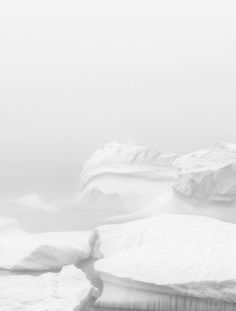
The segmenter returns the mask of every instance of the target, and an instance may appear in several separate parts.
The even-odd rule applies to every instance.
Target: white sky
[[[50,0],[32,1],[32,0],[0,1],[0,144],[1,148],[0,165],[0,192],[10,192],[14,189],[37,192],[37,188],[50,188],[54,191],[62,191],[71,185],[75,187],[80,168],[87,157],[103,142],[119,139],[128,139],[160,149],[179,152],[187,152],[210,145],[213,141],[222,140],[236,142],[236,34],[235,1],[188,1],[159,1],[139,1],[135,0],[105,1],[101,0],[91,1]]]

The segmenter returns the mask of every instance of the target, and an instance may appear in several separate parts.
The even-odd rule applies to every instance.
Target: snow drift
[[[52,232],[36,234],[31,234],[21,229],[15,220],[3,217],[0,220],[0,269],[19,270],[49,270],[61,268],[62,266],[76,263],[89,257],[90,253],[90,246],[89,241],[93,232],[84,231],[78,232]]]
[[[172,186],[173,189],[163,194],[159,195],[148,205],[141,210],[129,215],[118,216],[112,218],[107,222],[114,223],[122,222],[165,214],[190,214],[207,216],[217,218],[222,220],[236,223],[236,145],[225,143],[217,143],[212,148],[204,150],[200,150],[184,156],[179,157],[174,161],[174,166],[178,169],[179,173]]]
[[[28,311],[36,310],[41,311],[45,310],[56,311],[63,311],[82,310],[93,295],[96,295],[96,291],[86,278],[85,274],[74,266],[67,266],[62,269],[60,273],[46,273],[36,276],[37,275],[13,274],[0,277],[0,305],[2,311],[17,311],[21,310]]]
[[[148,147],[140,146],[130,143],[124,143],[115,142],[104,145],[98,149],[86,163],[80,177],[80,185],[78,194],[74,197],[73,204],[79,209],[104,212],[103,220],[106,217],[124,213],[130,213],[142,208],[152,201],[155,196],[170,189],[170,186],[176,177],[177,171],[172,164],[178,157],[176,154],[164,152],[157,152]]]
[[[95,268],[104,283],[104,289],[102,295],[96,303],[99,307],[134,308],[157,310],[193,311],[220,310],[236,310],[236,271],[235,267],[236,257],[235,245],[236,241],[236,229],[235,225],[205,217],[185,215],[178,216],[174,215],[169,215],[147,220],[138,221],[106,228],[106,235],[103,227],[103,235],[100,241],[100,252],[106,257],[95,263]]]

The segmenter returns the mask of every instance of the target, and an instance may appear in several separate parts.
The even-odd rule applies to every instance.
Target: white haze
[[[235,39],[236,25],[235,12],[236,6],[234,1],[224,1],[202,0],[195,2],[181,1],[75,1],[46,0],[38,1],[1,1],[0,8],[0,142],[1,149],[0,173],[0,187],[1,195],[12,199],[35,192],[48,197],[65,197],[77,190],[78,175],[83,163],[88,157],[101,143],[118,139],[127,139],[159,149],[177,152],[187,152],[208,146],[216,140],[236,141],[235,109],[236,57],[236,43]]]

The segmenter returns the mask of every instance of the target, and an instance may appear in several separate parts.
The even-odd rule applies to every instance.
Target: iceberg
[[[35,234],[32,234],[25,231],[19,226],[16,220],[5,217],[0,217],[0,269],[17,270],[37,270],[42,271],[47,270],[58,269],[65,265],[75,264],[89,257],[91,252],[90,247],[90,240],[93,233],[89,231],[67,232],[51,232]]]
[[[227,311],[236,309],[236,270],[235,266],[236,258],[235,244],[236,240],[236,225],[201,216],[181,215],[166,215],[147,220],[133,222],[115,226],[120,228],[120,236],[113,225],[110,237],[106,236],[106,244],[101,243],[101,250],[105,258],[101,259],[95,263],[95,268],[104,284],[102,295],[96,302],[97,307],[121,308],[147,310],[206,311]],[[112,246],[112,242],[117,245]]]
[[[194,245],[200,244],[202,239],[207,239],[208,244],[212,243],[216,247],[224,243],[224,238],[232,246],[236,241],[236,226],[233,224],[202,216],[188,215],[162,215],[152,218],[133,221],[127,223],[101,226],[96,229],[93,241],[93,247],[92,256],[97,259],[105,257],[109,257],[136,247],[146,246],[152,244],[159,243],[159,241],[164,241],[163,244],[168,243],[176,238],[176,240],[181,242],[177,247],[182,248],[182,241],[187,241],[190,248],[192,243]]]
[[[151,203],[142,209],[131,214],[112,217],[106,223],[120,223],[143,218],[152,217],[164,214],[186,214],[201,215],[215,218],[230,222],[236,223],[236,145],[227,143],[216,143],[213,147],[205,150],[200,150],[187,155],[181,156],[175,160],[174,165],[178,170],[178,175],[172,185],[172,189],[165,193],[156,196]]]
[[[101,146],[91,157],[85,164],[80,177],[79,191],[75,196],[73,200],[73,204],[77,209],[82,210],[99,211],[104,214],[103,219],[114,216],[118,214],[125,214],[134,212],[144,207],[148,204],[158,195],[169,190],[171,185],[177,176],[177,170],[173,165],[174,161],[178,158],[178,155],[173,153],[155,151],[148,147],[140,146],[130,143],[113,142]]]
[[[0,276],[0,305],[2,311],[17,311],[21,310],[26,311],[41,311],[45,310],[56,311],[62,311],[83,310],[86,305],[92,297],[97,295],[97,291],[90,283],[83,272],[74,266],[68,266],[63,268],[59,273],[48,272],[40,275],[13,274]]]

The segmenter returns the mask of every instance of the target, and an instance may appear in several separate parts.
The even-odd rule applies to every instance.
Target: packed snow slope
[[[133,222],[125,224],[106,227],[100,238],[100,253],[106,257],[95,263],[95,268],[105,283],[110,283],[119,287],[134,288],[151,292],[157,292],[181,296],[188,296],[198,298],[230,303],[236,303],[236,229],[236,225],[201,216],[181,215],[164,215],[152,219]],[[127,300],[127,295],[119,298],[121,304]]]
[[[90,239],[93,233],[88,231],[76,232],[52,232],[36,234],[31,234],[21,229],[17,222],[12,219],[4,217],[0,217],[0,269],[19,270],[47,270],[58,269],[65,265],[74,264],[90,256]]]
[[[36,276],[35,275],[15,274],[0,277],[0,305],[1,311],[42,311],[46,310],[55,311],[63,311],[82,310],[92,295],[96,295],[96,290],[91,285],[82,271],[74,266],[66,266],[58,273],[46,273]]]
[[[155,216],[163,214],[190,214],[207,216],[217,218],[222,220],[236,223],[236,145],[227,143],[217,143],[212,148],[204,150],[200,150],[187,155],[178,157],[174,162],[174,166],[178,169],[179,173],[172,186],[172,190],[163,194],[159,195],[148,205],[142,209],[130,215],[119,216],[111,218],[108,222],[115,223]]]
[[[96,151],[86,163],[80,177],[80,185],[78,194],[75,197],[73,203],[78,209],[97,211],[101,211],[107,216],[111,216],[119,214],[133,212],[145,206],[152,201],[155,196],[168,190],[176,177],[177,171],[172,164],[178,157],[175,153],[159,152],[155,151],[150,148],[129,143],[113,142],[102,146]]]

